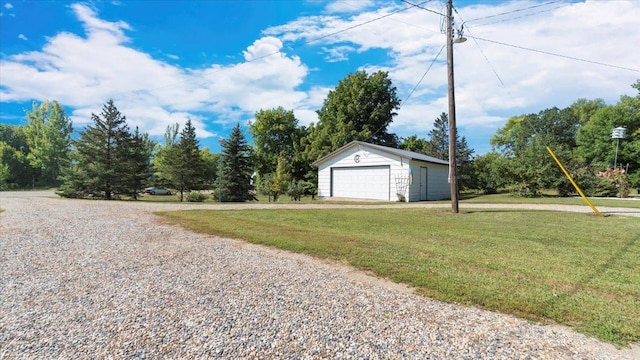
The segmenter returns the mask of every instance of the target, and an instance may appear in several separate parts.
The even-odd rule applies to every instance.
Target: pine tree
[[[222,173],[219,179],[222,182],[219,184],[221,193],[224,195],[223,201],[241,202],[254,199],[253,190],[253,186],[251,183],[252,170],[250,162],[251,149],[247,142],[245,137],[242,132],[239,123],[233,129],[228,140],[222,141]]]
[[[438,159],[449,160],[449,139],[448,116],[445,112],[438,117],[434,121],[433,129],[429,133],[430,139],[426,144],[425,149],[425,153]],[[473,181],[473,176],[472,157],[474,150],[469,148],[465,137],[460,138],[459,134],[456,135],[456,160],[458,167],[458,174],[459,188],[464,189],[471,185]]]
[[[429,140],[426,145],[426,154],[439,159],[448,160],[449,156],[448,116],[446,113],[442,113],[439,117],[434,120],[433,129],[429,133]]]
[[[136,127],[134,134],[130,137],[128,147],[127,145],[128,156],[127,160],[128,169],[125,180],[125,187],[128,193],[132,198],[137,199],[138,193],[142,191],[146,182],[150,176],[150,161],[152,150],[155,145],[153,141],[149,139],[148,134],[140,134],[138,127]]]
[[[185,192],[199,188],[202,182],[202,177],[204,173],[204,163],[200,154],[199,145],[191,120],[187,120],[183,129],[180,134],[180,140],[175,144],[166,149],[162,175],[174,187],[179,191],[181,201],[183,201]]]
[[[84,196],[90,193],[103,196],[107,199],[111,199],[114,193],[127,193],[124,181],[129,170],[128,161],[128,148],[130,136],[125,116],[120,113],[114,104],[113,100],[109,100],[103,107],[102,112],[99,116],[92,114],[93,125],[88,126],[85,130],[80,133],[80,139],[74,142],[76,150],[75,155],[75,163],[70,171],[73,175],[73,182],[69,182],[71,173],[64,177],[67,181],[64,192],[68,192],[67,196]]]

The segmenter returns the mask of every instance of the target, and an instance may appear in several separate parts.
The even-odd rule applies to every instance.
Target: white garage
[[[318,169],[318,194],[320,199],[335,198],[369,199],[391,201],[414,201],[450,199],[450,193],[448,178],[448,162],[421,154],[362,142],[354,141],[318,160],[314,164]]]

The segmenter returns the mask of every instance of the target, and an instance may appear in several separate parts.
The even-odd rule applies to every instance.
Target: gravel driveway
[[[177,204],[65,200],[44,192],[0,192],[0,207],[6,210],[0,216],[0,358],[59,359],[104,358],[341,359],[632,359],[640,356],[639,348],[620,350],[560,326],[541,326],[510,316],[458,305],[443,303],[412,294],[410,289],[365,275],[348,267],[233,240],[197,234],[159,223],[151,211],[189,207]]]

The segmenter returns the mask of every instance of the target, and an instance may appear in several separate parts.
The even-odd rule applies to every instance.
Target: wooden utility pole
[[[447,28],[446,32],[447,42],[447,57],[448,79],[448,91],[449,113],[449,177],[452,207],[452,213],[459,213],[458,198],[456,152],[456,142],[457,136],[456,125],[455,106],[454,83],[453,48],[452,12],[452,0],[447,0]]]

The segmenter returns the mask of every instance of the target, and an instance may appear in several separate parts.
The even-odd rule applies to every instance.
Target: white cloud
[[[85,34],[59,33],[49,38],[42,49],[0,58],[3,75],[0,96],[4,102],[55,99],[72,108],[72,119],[77,125],[89,121],[91,113],[99,113],[104,102],[112,97],[131,123],[154,135],[162,136],[167,125],[192,119],[200,137],[216,136],[211,124],[231,125],[251,119],[257,110],[280,106],[293,110],[303,126],[318,121],[316,112],[334,84],[305,84],[309,69],[305,63],[308,59],[285,53],[287,46],[305,44],[329,62],[346,60],[351,54],[366,55],[371,49],[388,55],[380,63],[352,64],[353,70],[388,70],[401,100],[405,99],[433,61],[445,42],[439,15],[415,8],[376,20],[395,11],[406,8],[407,4],[383,2],[383,7],[371,11],[371,1],[330,2],[325,15],[302,17],[282,25],[269,28],[244,51],[242,60],[224,64],[212,63],[196,69],[184,68],[154,57],[129,45],[128,33],[136,30],[124,21],[111,22],[101,19],[94,9],[77,3],[71,7],[84,28]],[[466,23],[468,42],[454,45],[457,124],[468,139],[491,135],[510,116],[540,111],[553,106],[566,107],[579,98],[602,98],[613,103],[620,95],[634,93],[630,87],[640,76],[640,72],[599,65],[594,62],[634,69],[639,67],[633,44],[640,44],[640,33],[635,31],[640,13],[640,2],[631,0],[571,2],[547,5],[522,12],[512,12],[542,3],[533,1],[521,1],[457,7],[456,21],[483,19]],[[403,104],[390,130],[402,136],[416,134],[426,137],[436,117],[447,110],[446,53],[444,49],[407,103]],[[424,4],[438,13],[443,11],[435,2]],[[538,51],[568,56],[556,57]],[[487,17],[498,13],[509,13],[496,17]],[[169,60],[179,55],[165,54]],[[593,63],[577,61],[576,57]]]
[[[5,3],[4,8],[8,9],[12,9],[13,7],[14,6],[10,3]]]
[[[94,10],[87,6],[82,4],[73,4],[71,7],[78,18],[83,24],[86,32],[89,37],[98,37],[102,40],[107,41],[112,41],[117,43],[129,41],[128,39],[124,34],[124,30],[131,30],[131,27],[125,21],[111,22],[106,21],[98,18]]]
[[[294,113],[300,124],[308,127],[312,123],[317,123],[318,117],[316,110],[320,109],[329,92],[333,88],[325,87],[316,87],[311,88],[310,90],[306,92],[306,97],[294,107]]]
[[[204,70],[185,69],[153,58],[148,54],[127,46],[129,39],[124,32],[132,29],[125,21],[111,22],[100,19],[92,9],[84,5],[77,4],[70,6],[84,26],[86,37],[68,33],[60,33],[48,39],[42,50],[22,53],[0,59],[0,66],[3,70],[3,86],[0,92],[3,101],[21,101],[54,99],[72,108],[71,119],[77,125],[89,123],[91,113],[99,113],[105,101],[112,98],[120,111],[126,115],[132,127],[136,126],[152,135],[161,136],[169,124],[183,123],[190,117],[200,138],[216,136],[207,126],[211,123],[245,122],[259,109],[280,106],[293,108],[307,96],[295,88],[300,85],[308,70],[297,57],[291,57],[281,52],[282,42],[273,36],[257,39],[244,53],[245,61],[228,65],[213,64]]]
[[[537,112],[554,106],[565,107],[580,98],[601,98],[614,103],[620,95],[634,93],[630,86],[640,77],[637,55],[629,47],[640,42],[640,33],[635,31],[640,13],[640,1],[598,1],[588,0],[583,2],[543,5],[534,1],[521,1],[458,7],[455,16],[458,25],[467,20],[486,18],[465,24],[469,41],[454,46],[456,104],[458,125],[470,134],[477,130],[502,126],[508,117],[526,113]],[[441,16],[419,9],[410,9],[370,23],[366,22],[407,6],[400,4],[353,16],[307,17],[265,30],[266,34],[294,41],[314,41],[309,46],[316,46],[329,54],[344,55],[346,46],[362,53],[374,48],[387,51],[390,57],[385,62],[364,67],[367,71],[379,69],[388,71],[398,90],[398,97],[403,100],[420,79],[445,43],[445,36],[440,32]],[[401,109],[391,128],[402,135],[416,132],[425,136],[437,116],[447,109],[446,51],[444,49],[408,103]],[[434,4],[428,3],[424,5],[438,13],[443,11]],[[635,70],[633,71],[595,64],[608,64]],[[541,52],[560,54],[565,57],[552,56]],[[496,17],[488,17],[499,13],[509,13]],[[338,31],[363,24],[348,31]],[[592,62],[583,62],[575,59],[584,59]]]
[[[348,60],[348,54],[356,50],[350,46],[337,46],[335,47],[323,47],[322,50],[326,55],[324,59],[328,62],[337,62],[344,61]]]
[[[24,34],[20,34],[19,33],[18,38],[22,40],[27,41],[28,39]]]
[[[330,13],[360,12],[374,5],[374,2],[371,0],[356,0],[352,1],[346,0],[336,0],[326,5],[326,11]]]

